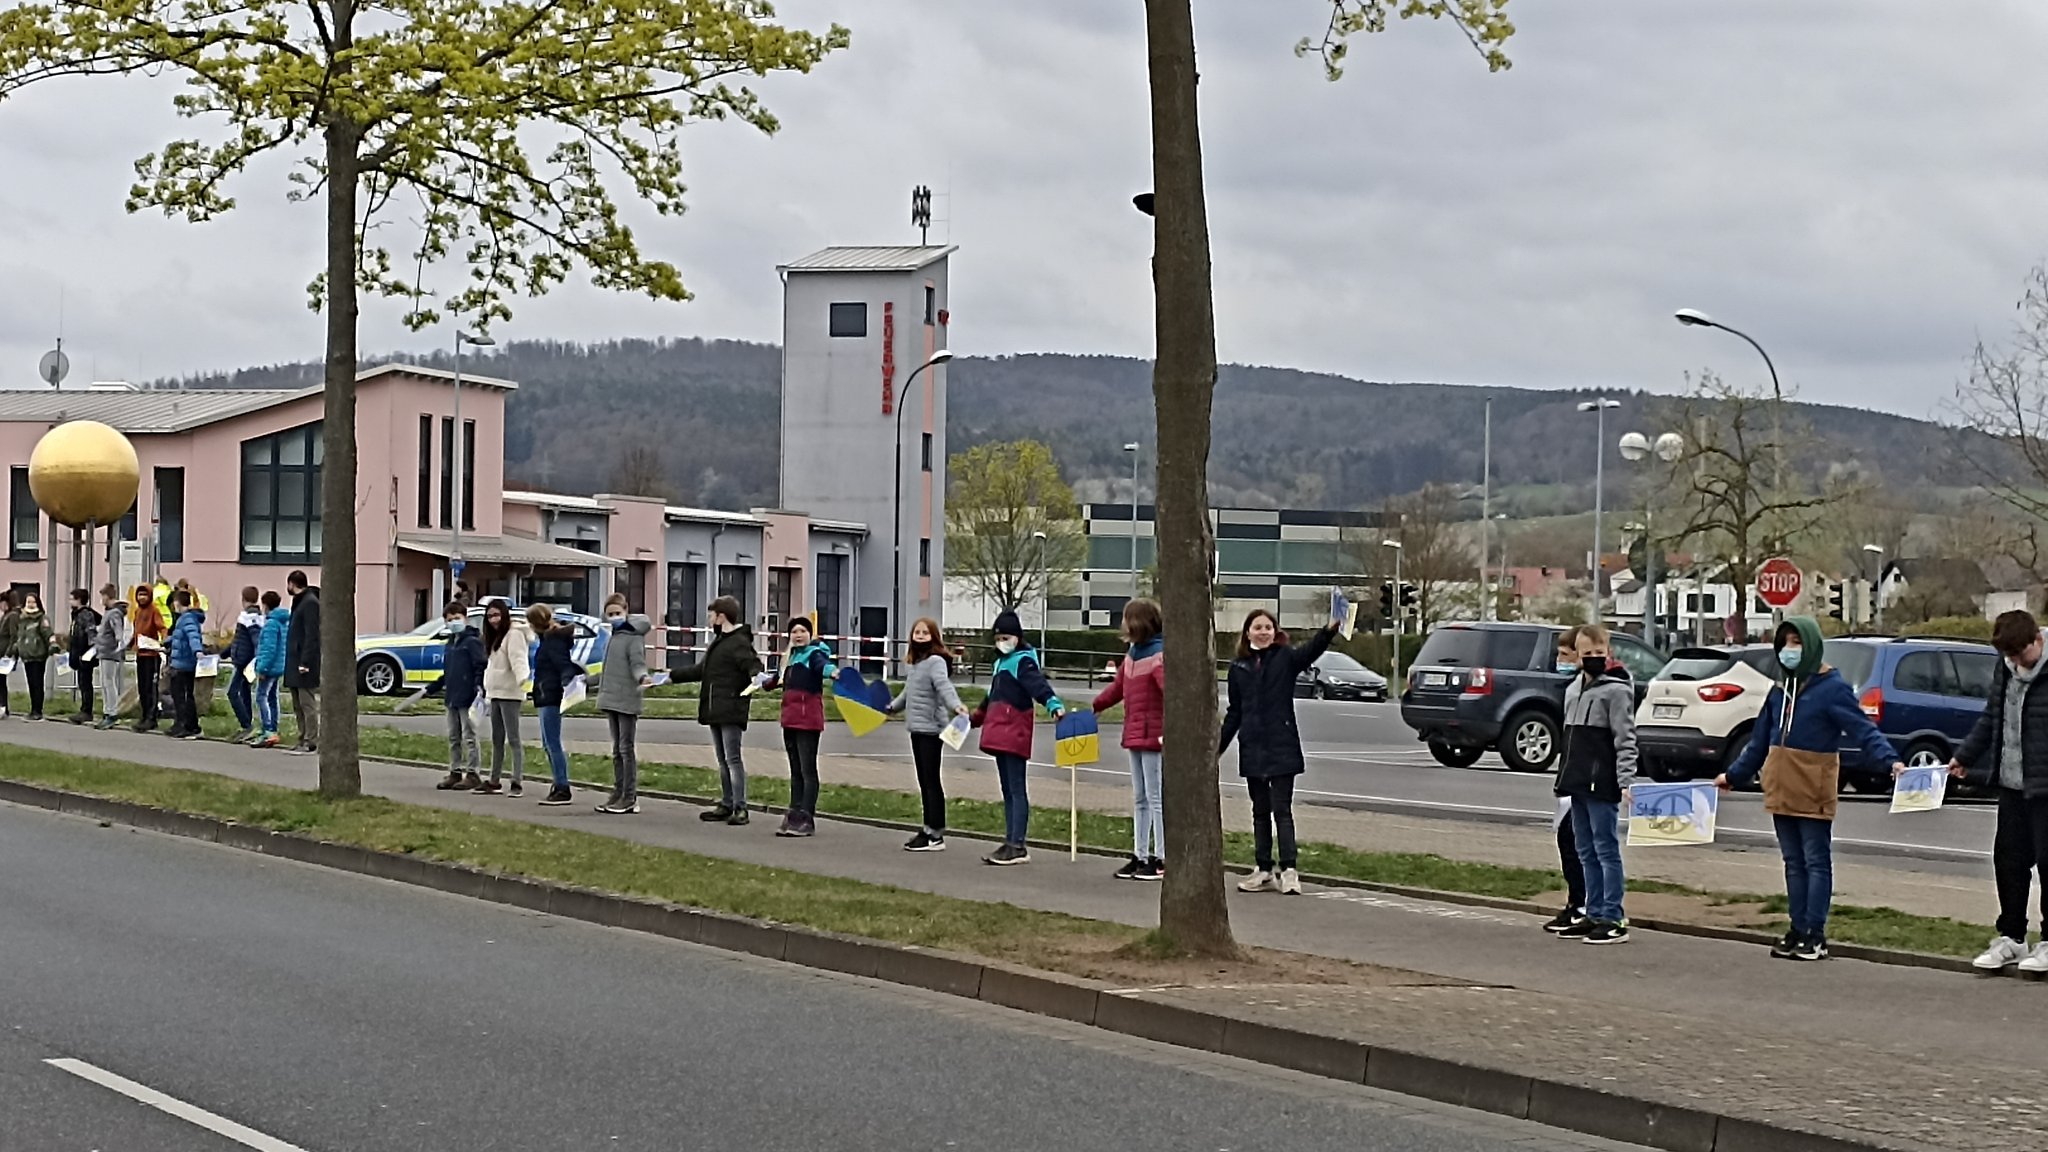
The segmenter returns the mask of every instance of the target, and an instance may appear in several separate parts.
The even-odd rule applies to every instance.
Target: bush
[[[1899,634],[1907,636],[1940,636],[1984,641],[1988,643],[1992,634],[1993,622],[1980,616],[1939,618],[1898,629]]]

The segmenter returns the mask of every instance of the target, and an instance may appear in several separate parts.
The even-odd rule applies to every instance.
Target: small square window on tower
[[[868,307],[865,302],[835,303],[830,305],[829,334],[835,338],[865,338],[867,334],[867,319]]]
[[[935,286],[928,284],[924,288],[924,324],[928,326],[934,325],[937,321],[936,294]]]

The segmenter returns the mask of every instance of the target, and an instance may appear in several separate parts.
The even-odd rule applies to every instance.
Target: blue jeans
[[[1162,752],[1135,750],[1128,751],[1132,775],[1134,830],[1134,857],[1141,859],[1163,859],[1162,782]]]
[[[1832,895],[1831,821],[1778,815],[1772,818],[1784,861],[1789,911],[1793,932],[1804,938],[1824,939]]]
[[[553,785],[556,790],[567,791],[570,785],[568,761],[562,738],[562,709],[558,706],[545,706],[538,709],[542,747],[550,763]]]
[[[245,674],[247,664],[233,665],[227,696],[240,730],[252,729],[253,719],[251,685]]]
[[[1586,796],[1574,796],[1572,800],[1571,821],[1576,848],[1585,876],[1587,917],[1596,922],[1618,923],[1624,920],[1623,905],[1625,884],[1619,836],[1619,804]]]
[[[1005,813],[1005,841],[1021,848],[1027,841],[1030,810],[1027,793],[1027,760],[1022,757],[1004,753],[995,753],[994,758],[999,777]]]
[[[262,732],[274,735],[279,731],[280,719],[279,689],[281,677],[259,677],[255,693],[255,702],[259,724]]]

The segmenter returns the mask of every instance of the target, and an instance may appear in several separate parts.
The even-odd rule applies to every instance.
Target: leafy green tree
[[[323,596],[320,791],[330,796],[359,793],[354,682],[357,467],[354,401],[359,293],[410,298],[409,325],[425,328],[444,308],[481,328],[509,317],[512,294],[542,295],[582,265],[597,285],[675,301],[689,298],[677,268],[646,256],[620,216],[612,188],[623,187],[667,217],[684,209],[679,130],[693,121],[736,119],[770,133],[778,124],[744,81],[774,71],[806,71],[849,38],[840,26],[816,34],[771,23],[772,9],[760,0],[66,0],[22,3],[0,12],[0,99],[40,81],[71,76],[175,74],[186,83],[173,105],[181,116],[220,124],[212,140],[182,139],[138,160],[126,207],[206,222],[236,206],[225,186],[259,157],[280,150],[298,157],[288,196],[323,206],[326,267],[309,285],[310,303],[326,315],[322,574]],[[381,238],[397,216],[415,225],[405,266],[420,270],[455,253],[471,274],[468,286],[434,307],[420,283],[403,278]]]
[[[1085,561],[1088,548],[1076,501],[1048,446],[1035,440],[980,445],[950,457],[946,549],[949,574],[965,578],[979,593],[1005,609],[1014,609],[1064,590]]]
[[[1162,606],[1168,643],[1163,796],[1167,854],[1175,863],[1162,887],[1159,933],[1168,946],[1209,957],[1238,955],[1222,886],[1222,829],[1215,766],[1219,728],[1215,684],[1207,467],[1217,363],[1210,246],[1202,163],[1192,0],[1146,0],[1155,226],[1155,360],[1153,386],[1158,452],[1156,481]],[[1321,41],[1302,40],[1298,54],[1319,53],[1330,79],[1340,77],[1350,36],[1384,30],[1390,17],[1448,19],[1458,27],[1495,71],[1508,66],[1502,47],[1515,30],[1502,11],[1506,0],[1331,0],[1330,20]]]

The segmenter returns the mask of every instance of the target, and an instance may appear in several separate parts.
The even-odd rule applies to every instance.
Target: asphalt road
[[[1550,777],[1513,773],[1492,753],[1470,769],[1439,766],[1400,719],[1397,704],[1298,700],[1297,713],[1309,769],[1296,794],[1311,802],[1462,820],[1537,822],[1549,820],[1554,810]],[[1937,812],[1893,816],[1888,811],[1888,798],[1844,796],[1836,828],[1836,850],[1916,869],[1979,866],[1989,858],[1995,815],[1987,804],[1954,803]],[[1733,843],[1749,846],[1774,841],[1770,820],[1756,794],[1738,794],[1723,800],[1720,833]],[[909,745],[900,726],[891,726],[866,739],[854,739],[841,725],[830,725],[821,751],[910,763]],[[709,747],[705,730],[689,720],[647,719],[640,726],[641,742]],[[1105,725],[1100,736],[1105,762],[1085,771],[1125,780],[1129,775],[1117,760],[1118,725]],[[443,719],[437,714],[406,717],[364,716],[364,723],[387,723],[427,735],[443,736]],[[565,736],[570,741],[608,742],[609,735],[603,720],[574,718],[565,721]],[[773,724],[754,724],[745,742],[780,763],[781,731]],[[1050,728],[1039,746],[1038,776],[1064,780],[1066,773],[1050,764]],[[1239,788],[1233,750],[1220,764],[1224,787]],[[980,764],[987,761],[970,746],[948,758]],[[537,723],[529,723],[528,740],[537,740]]]
[[[600,928],[44,812],[0,806],[0,1149],[321,1152],[614,1149],[1107,1149],[1143,1148],[1530,1152],[1621,1147],[1495,1117],[1137,1041],[963,1001]]]

